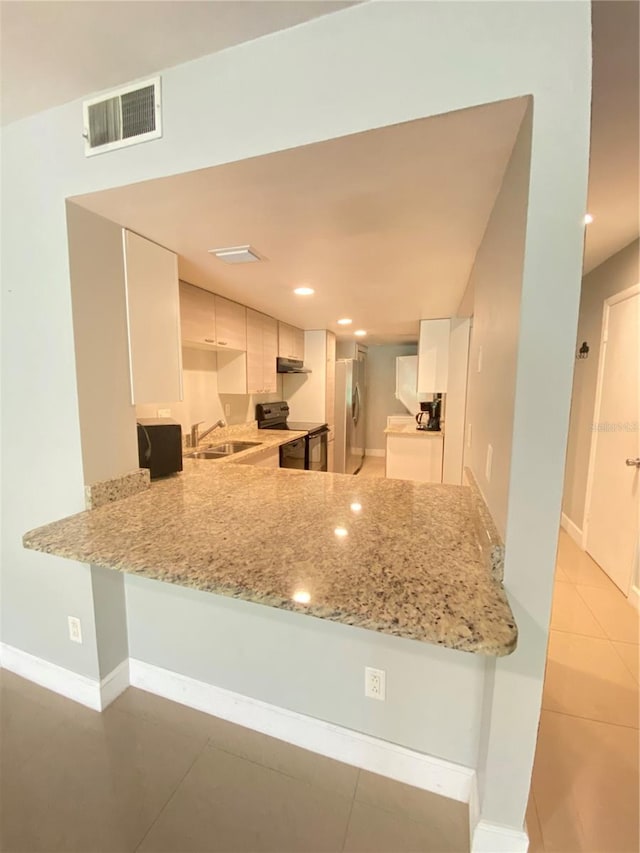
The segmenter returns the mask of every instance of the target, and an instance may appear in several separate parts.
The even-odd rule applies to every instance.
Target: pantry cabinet
[[[246,352],[241,354],[220,352],[218,356],[218,393],[241,394],[252,394],[275,393],[277,389],[276,361],[278,349],[278,325],[276,319],[246,308]]]
[[[417,390],[419,394],[446,393],[448,382],[449,352],[449,343],[451,322],[449,319],[421,320],[418,349],[418,363]]]
[[[159,245],[125,229],[123,233],[125,284],[129,349],[131,400],[132,404],[143,404],[183,400],[180,310],[177,258],[176,254]]]
[[[246,308],[242,305],[214,294],[185,282],[180,282],[180,305],[182,325],[182,340],[184,345],[210,349],[229,349],[243,352],[246,348]]]
[[[278,356],[304,361],[305,345],[304,331],[283,322],[278,322]]]

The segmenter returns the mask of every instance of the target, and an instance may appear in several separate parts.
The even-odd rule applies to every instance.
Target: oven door
[[[306,455],[305,451],[306,445],[306,441],[305,437],[301,437],[285,444],[280,446],[280,467],[285,468],[291,468],[305,470],[305,459]]]
[[[326,429],[310,434],[307,438],[307,450],[306,469],[314,471],[327,472],[328,468],[328,429]]]

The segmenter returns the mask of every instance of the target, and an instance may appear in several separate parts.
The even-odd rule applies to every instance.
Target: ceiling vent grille
[[[90,156],[158,138],[162,135],[161,118],[160,77],[122,88],[86,101],[83,105],[85,155]]]

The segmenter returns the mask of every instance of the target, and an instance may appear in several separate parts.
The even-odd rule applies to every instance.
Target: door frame
[[[636,295],[640,294],[640,283],[636,284],[605,299],[603,305],[603,312],[595,400],[592,424],[599,423],[605,362],[608,327],[610,311],[611,307]],[[593,428],[590,446],[585,503],[585,508],[582,529],[582,538],[583,548],[587,554],[588,529],[591,509],[596,451],[599,431]],[[631,583],[628,598],[640,610],[640,540],[636,545],[635,563],[632,567]]]

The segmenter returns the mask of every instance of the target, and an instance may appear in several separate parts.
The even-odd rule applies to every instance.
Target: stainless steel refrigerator
[[[335,445],[334,468],[335,473],[357,474],[364,460],[365,450],[366,401],[365,396],[366,362],[366,351],[356,350],[356,358],[336,360],[335,399]]]

